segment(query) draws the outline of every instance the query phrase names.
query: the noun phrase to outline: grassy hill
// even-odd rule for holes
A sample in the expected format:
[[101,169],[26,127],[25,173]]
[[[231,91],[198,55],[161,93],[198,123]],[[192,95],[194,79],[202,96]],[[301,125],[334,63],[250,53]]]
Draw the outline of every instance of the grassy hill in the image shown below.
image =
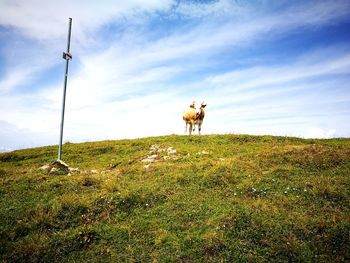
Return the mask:
[[218,262],[301,262],[342,262],[350,259],[350,139],[311,140],[283,137],[235,135],[181,136],[170,136],[139,139],[75,144],[67,143],[63,145],[63,160],[72,167],[80,169],[67,175],[56,175],[39,168],[56,159],[57,147],[51,146],[0,154],[0,261],[7,262]]

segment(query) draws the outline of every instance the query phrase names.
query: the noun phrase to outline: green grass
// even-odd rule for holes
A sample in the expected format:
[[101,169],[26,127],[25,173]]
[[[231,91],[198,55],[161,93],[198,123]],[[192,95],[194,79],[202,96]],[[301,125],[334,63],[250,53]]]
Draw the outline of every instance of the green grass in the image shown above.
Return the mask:
[[[285,137],[234,135],[180,136],[168,136],[139,139],[75,144],[66,142],[63,147],[63,160],[73,167],[78,167],[81,172],[70,175],[52,175],[38,168],[55,160],[57,147],[51,146],[0,154],[0,261],[7,262],[244,262],[342,262],[350,260],[350,139],[310,140]],[[148,164],[140,161],[152,154],[151,147],[157,144],[163,150],[159,154],[160,161]],[[178,152],[170,158],[164,159],[167,147],[173,147]]]

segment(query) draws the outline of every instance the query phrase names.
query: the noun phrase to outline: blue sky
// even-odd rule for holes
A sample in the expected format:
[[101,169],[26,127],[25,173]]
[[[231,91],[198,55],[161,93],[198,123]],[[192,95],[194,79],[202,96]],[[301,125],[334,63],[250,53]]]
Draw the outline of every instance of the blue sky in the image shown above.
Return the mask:
[[222,133],[265,134],[313,138],[350,137],[350,1],[270,1],[266,0],[244,1],[219,0],[215,1],[136,0],[124,1],[83,1],[0,0],[0,151],[58,143],[63,82],[64,61],[61,57],[66,45],[68,18],[73,17],[71,52],[73,56],[70,66],[67,93],[64,141],[74,142],[143,137],[170,134],[184,134],[182,111],[194,100],[198,105],[204,100],[207,104],[207,114],[202,127],[203,134]]

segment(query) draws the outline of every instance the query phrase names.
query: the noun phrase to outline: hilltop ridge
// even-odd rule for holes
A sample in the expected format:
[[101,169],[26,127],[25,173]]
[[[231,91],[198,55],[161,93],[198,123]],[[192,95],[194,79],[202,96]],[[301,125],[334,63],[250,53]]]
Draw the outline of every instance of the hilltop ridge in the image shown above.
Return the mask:
[[263,262],[269,261],[342,262],[350,259],[350,139],[331,139],[323,140],[268,136],[224,135],[182,136],[172,135],[130,140],[106,141],[63,145],[63,160],[76,170],[68,175],[51,174],[46,170],[40,168],[54,160],[57,150],[56,146],[41,147],[0,154],[0,260],[7,262],[72,262],[89,260],[93,262]]

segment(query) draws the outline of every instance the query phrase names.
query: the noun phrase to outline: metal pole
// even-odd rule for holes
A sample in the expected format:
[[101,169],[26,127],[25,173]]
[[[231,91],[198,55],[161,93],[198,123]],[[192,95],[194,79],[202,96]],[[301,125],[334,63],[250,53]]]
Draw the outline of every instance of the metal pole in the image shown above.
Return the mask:
[[[58,160],[61,160],[62,152],[62,144],[63,134],[64,118],[65,108],[66,90],[67,84],[68,70],[69,60],[66,56],[65,61],[66,59],[64,78],[64,86],[63,93],[62,110],[61,119],[60,132],[59,145],[58,156]],[[72,18],[69,18],[68,38],[67,43],[67,48],[66,53],[67,55],[70,51],[70,42],[71,34]]]

